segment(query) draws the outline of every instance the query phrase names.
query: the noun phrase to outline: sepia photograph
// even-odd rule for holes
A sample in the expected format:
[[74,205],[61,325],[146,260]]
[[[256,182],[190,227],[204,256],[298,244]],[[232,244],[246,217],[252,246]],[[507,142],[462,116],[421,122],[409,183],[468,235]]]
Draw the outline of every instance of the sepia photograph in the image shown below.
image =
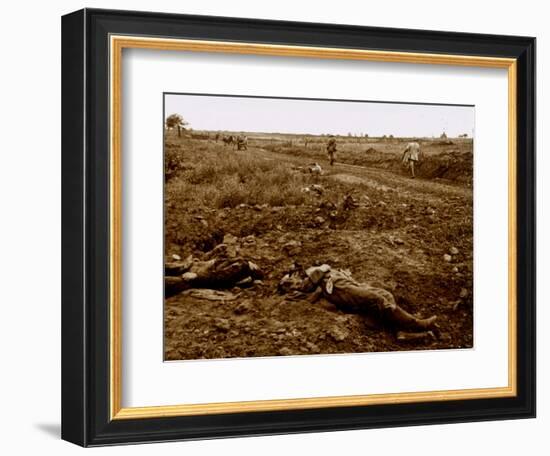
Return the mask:
[[475,129],[475,106],[469,105],[406,103],[391,101],[308,99],[173,93],[164,93],[164,361],[454,349],[474,348],[473,251],[473,176]]

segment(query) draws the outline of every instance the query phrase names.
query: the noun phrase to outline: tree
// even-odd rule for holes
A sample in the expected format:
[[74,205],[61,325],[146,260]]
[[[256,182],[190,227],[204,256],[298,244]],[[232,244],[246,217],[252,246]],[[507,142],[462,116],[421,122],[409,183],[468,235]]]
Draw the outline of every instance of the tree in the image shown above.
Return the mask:
[[181,115],[175,113],[173,114],[172,114],[166,118],[166,127],[169,129],[177,128],[178,136],[179,138],[181,135],[181,130],[185,130],[185,128],[183,128],[189,124],[185,121]]

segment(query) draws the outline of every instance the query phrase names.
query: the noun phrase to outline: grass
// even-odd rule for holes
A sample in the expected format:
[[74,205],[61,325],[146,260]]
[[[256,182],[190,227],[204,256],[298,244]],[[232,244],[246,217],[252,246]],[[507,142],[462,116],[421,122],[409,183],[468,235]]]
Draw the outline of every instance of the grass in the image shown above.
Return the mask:
[[[417,169],[417,173],[420,177],[431,178],[444,178],[451,181],[457,181],[465,183],[471,183],[473,172],[473,143],[471,139],[453,139],[449,144],[437,139],[425,139],[419,140],[424,156],[421,166]],[[397,139],[380,140],[370,139],[366,141],[358,142],[354,140],[340,139],[337,143],[338,150],[336,154],[337,162],[355,165],[387,169],[399,174],[407,174],[402,167],[401,158],[408,140],[401,138]],[[297,141],[289,142],[265,142],[259,146],[271,151],[296,156],[308,157],[312,160],[327,160],[326,142],[310,141],[306,147],[305,143]]]
[[244,156],[216,144],[201,144],[190,139],[178,148],[173,146],[170,153],[179,155],[179,160],[170,159],[182,164],[181,169],[175,172],[166,188],[168,198],[174,200],[192,201],[204,207],[213,208],[234,208],[241,204],[277,206],[300,205],[305,202],[305,196],[301,189],[308,184],[307,176],[291,170],[288,165],[249,156]]

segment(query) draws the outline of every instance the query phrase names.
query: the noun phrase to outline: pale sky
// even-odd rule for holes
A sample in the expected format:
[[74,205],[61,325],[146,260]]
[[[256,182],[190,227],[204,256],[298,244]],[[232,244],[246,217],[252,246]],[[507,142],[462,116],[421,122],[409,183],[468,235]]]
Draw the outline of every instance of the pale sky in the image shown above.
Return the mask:
[[319,134],[367,134],[371,136],[380,136],[392,134],[396,137],[421,137],[440,136],[444,130],[450,138],[466,132],[470,138],[474,136],[474,107],[459,105],[440,105],[344,101],[267,98],[254,98],[230,96],[173,94],[165,94],[165,118],[171,114],[178,113],[188,122],[190,127],[196,130],[217,130],[280,133]]

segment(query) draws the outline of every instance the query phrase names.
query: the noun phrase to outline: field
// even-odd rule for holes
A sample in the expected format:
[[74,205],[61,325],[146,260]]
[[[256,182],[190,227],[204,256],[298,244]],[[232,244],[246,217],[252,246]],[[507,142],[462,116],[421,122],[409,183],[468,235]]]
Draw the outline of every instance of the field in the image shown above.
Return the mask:
[[[224,291],[219,299],[188,292],[172,295],[165,300],[165,360],[433,349],[473,347],[473,215],[472,182],[473,144],[471,139],[419,139],[425,158],[416,179],[411,179],[399,162],[408,138],[372,138],[338,137],[337,163],[331,168],[326,159],[326,137],[258,134],[249,134],[248,150],[238,150],[215,141],[212,132],[181,135],[167,134],[165,141],[165,260],[210,258],[218,245],[223,243],[244,258],[254,262],[263,272],[263,279]],[[355,278],[390,290],[403,308],[419,316],[438,315],[441,333],[437,339],[397,340],[393,331],[361,315],[344,313],[325,300],[314,303],[301,299],[294,300],[276,291],[279,282],[295,261],[304,267],[325,263],[350,270]],[[307,173],[307,165],[318,162],[324,170],[320,177]]]

